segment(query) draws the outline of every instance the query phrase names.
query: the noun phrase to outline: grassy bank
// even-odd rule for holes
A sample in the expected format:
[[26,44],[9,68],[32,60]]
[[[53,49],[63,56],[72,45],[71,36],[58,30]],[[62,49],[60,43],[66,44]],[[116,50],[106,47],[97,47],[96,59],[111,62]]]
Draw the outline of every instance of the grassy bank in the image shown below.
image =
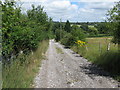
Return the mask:
[[[92,62],[97,64],[102,67],[107,71],[111,73],[117,80],[120,80],[120,68],[119,70],[120,66],[120,53],[118,53],[117,49],[117,45],[113,44],[111,41],[112,37],[98,37],[94,38],[87,38],[87,42],[86,47],[79,47],[79,49],[77,49],[77,46],[72,46],[72,50],[74,50],[74,51],[79,53],[81,55],[86,58],[90,61],[92,61]],[[109,51],[108,49],[109,46]]]
[[91,38],[100,37],[104,37],[102,38],[107,37],[112,37],[110,35],[104,34],[99,34],[97,35],[90,35],[87,37]]
[[28,88],[32,87],[33,81],[33,80],[35,76],[38,71],[40,64],[41,60],[46,56],[44,55],[47,49],[48,45],[48,41],[42,41],[39,45],[38,49],[29,55],[27,56],[23,54],[19,55],[19,57],[17,57],[17,59],[12,62],[12,64],[3,68],[3,86],[1,87],[6,88]]

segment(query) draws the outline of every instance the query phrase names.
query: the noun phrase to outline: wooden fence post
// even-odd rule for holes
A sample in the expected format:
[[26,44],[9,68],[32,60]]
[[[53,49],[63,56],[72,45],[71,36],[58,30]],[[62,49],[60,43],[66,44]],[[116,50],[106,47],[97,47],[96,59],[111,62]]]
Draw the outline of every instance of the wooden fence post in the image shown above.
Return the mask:
[[88,50],[88,49],[87,45],[85,45],[86,49],[87,52]]
[[107,51],[111,50],[110,49],[110,42],[107,46]]
[[99,41],[99,50],[101,54],[101,43]]
[[31,53],[33,56],[33,51],[31,49]]

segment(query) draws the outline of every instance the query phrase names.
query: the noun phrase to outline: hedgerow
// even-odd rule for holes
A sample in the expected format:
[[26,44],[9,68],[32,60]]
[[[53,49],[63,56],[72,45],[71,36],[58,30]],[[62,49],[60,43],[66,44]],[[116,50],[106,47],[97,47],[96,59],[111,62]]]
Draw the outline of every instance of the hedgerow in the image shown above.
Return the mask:
[[31,10],[28,10],[26,14],[23,14],[21,11],[21,7],[17,7],[16,4],[16,2],[12,1],[8,1],[6,0],[4,3],[0,2],[0,4],[2,8],[2,55],[3,63],[8,63],[6,62],[10,61],[11,57],[14,56],[18,55],[21,51],[26,54],[28,54],[31,50],[35,50],[38,46],[38,43],[43,40],[48,39],[50,38],[51,34],[52,34],[50,30],[51,26],[51,23],[52,19],[50,18],[48,18],[47,14],[44,12],[43,7],[40,6],[36,7],[33,5]]

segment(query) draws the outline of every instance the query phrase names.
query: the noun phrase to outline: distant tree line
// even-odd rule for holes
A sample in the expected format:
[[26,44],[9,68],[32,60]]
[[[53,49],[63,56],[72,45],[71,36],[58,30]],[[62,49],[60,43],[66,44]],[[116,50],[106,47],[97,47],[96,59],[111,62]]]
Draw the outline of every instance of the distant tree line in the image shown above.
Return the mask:
[[54,22],[53,31],[54,29],[55,39],[57,41],[59,41],[66,46],[71,46],[75,44],[76,40],[81,40],[85,41],[85,33],[84,32],[79,26],[75,25],[71,26],[71,22],[70,24],[69,20],[67,20],[66,23],[60,23],[62,22],[57,23],[59,22],[55,23]]

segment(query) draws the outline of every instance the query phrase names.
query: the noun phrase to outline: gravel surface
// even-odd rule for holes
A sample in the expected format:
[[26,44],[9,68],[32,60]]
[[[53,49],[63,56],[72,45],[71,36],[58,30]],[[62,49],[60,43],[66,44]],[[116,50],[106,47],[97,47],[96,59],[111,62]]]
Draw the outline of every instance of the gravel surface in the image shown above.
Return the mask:
[[[90,62],[89,62],[85,59],[79,55],[75,53],[71,50],[67,48],[64,48],[64,46],[60,44],[55,42],[54,40],[50,40],[49,45],[49,47],[46,53],[46,60],[43,60],[39,72],[36,77],[34,81],[34,87],[37,88],[114,88],[118,87],[118,82],[111,78],[108,73],[107,73],[103,70]],[[62,53],[58,53],[56,48],[60,48],[62,51]]]

